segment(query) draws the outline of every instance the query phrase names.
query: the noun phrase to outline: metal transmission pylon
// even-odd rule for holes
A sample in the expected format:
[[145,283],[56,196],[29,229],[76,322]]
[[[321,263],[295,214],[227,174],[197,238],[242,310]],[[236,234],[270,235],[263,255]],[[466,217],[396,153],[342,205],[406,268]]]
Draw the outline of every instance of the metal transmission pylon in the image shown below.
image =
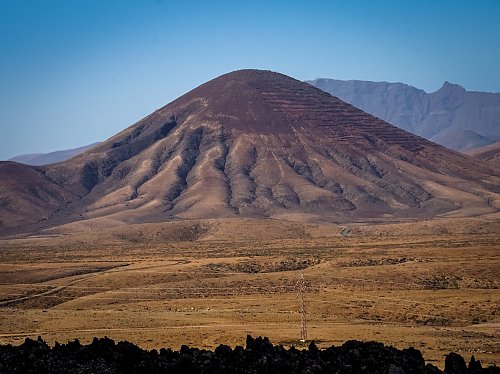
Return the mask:
[[300,298],[301,303],[300,305],[301,321],[300,342],[307,342],[307,330],[306,307],[305,300],[306,284],[304,278],[304,274],[301,274],[300,278],[295,286],[298,290],[298,295]]

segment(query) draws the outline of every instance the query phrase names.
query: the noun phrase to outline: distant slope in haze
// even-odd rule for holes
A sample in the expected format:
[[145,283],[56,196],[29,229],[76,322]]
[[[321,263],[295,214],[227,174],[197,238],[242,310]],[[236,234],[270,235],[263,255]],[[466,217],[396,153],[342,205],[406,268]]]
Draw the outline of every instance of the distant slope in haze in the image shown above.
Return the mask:
[[485,146],[491,144],[494,138],[491,137],[489,138],[479,134],[471,130],[456,130],[452,128],[447,129],[442,131],[436,135],[430,138],[430,140],[439,144],[445,145],[447,147],[467,154],[468,151],[476,148]]
[[492,143],[500,139],[500,93],[473,92],[467,91],[461,86],[447,82],[436,92],[430,93],[402,83],[396,83],[361,81],[354,80],[346,81],[331,79],[317,79],[309,83],[375,116],[401,128],[455,150],[462,151]]
[[29,165],[37,166],[60,162],[64,161],[70,158],[80,154],[99,144],[98,142],[88,145],[76,148],[45,153],[27,154],[16,156],[8,160]]

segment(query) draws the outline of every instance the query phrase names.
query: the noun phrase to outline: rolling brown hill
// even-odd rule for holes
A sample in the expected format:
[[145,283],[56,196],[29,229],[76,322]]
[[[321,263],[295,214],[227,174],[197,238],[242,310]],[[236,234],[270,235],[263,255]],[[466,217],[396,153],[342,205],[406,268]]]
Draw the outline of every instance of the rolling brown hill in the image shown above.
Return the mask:
[[[382,121],[310,85],[278,73],[254,70],[241,70],[221,76],[198,87],[87,152],[61,163],[30,169],[31,176],[59,189],[55,201],[33,193],[33,199],[46,203],[43,214],[49,217],[39,222],[39,214],[25,219],[33,224],[22,228],[27,230],[79,221],[90,227],[180,219],[235,217],[262,217],[314,222],[349,222],[357,220],[398,220],[408,218],[426,218],[444,214],[461,216],[485,214],[499,211],[500,171],[493,166],[449,150]],[[16,210],[15,202],[25,198],[26,191],[12,191],[2,185],[3,193],[10,193],[10,200],[0,206],[3,230],[17,226],[20,221],[11,221],[3,212]]]
[[500,142],[496,142],[485,146],[481,147],[470,150],[467,154],[477,159],[487,161],[491,163],[500,169]]

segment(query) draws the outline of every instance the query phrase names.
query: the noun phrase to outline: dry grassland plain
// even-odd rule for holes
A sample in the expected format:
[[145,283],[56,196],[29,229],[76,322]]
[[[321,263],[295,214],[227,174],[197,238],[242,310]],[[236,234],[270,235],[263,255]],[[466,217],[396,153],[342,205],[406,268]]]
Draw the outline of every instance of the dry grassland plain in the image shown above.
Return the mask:
[[270,220],[208,220],[125,226],[99,231],[71,232],[60,229],[40,236],[0,241],[0,344],[19,344],[27,337],[41,336],[51,343],[78,339],[87,343],[95,336],[130,341],[148,349],[167,347],[178,349],[182,344],[210,349],[220,344],[243,345],[247,334],[266,336],[275,344],[300,346],[300,304],[296,284],[302,273],[307,284],[306,300],[308,340],[313,340],[321,347],[340,344],[350,339],[379,341],[400,348],[412,346],[420,350],[428,362],[442,367],[445,354],[454,351],[469,359],[472,354],[484,364],[500,364],[500,219],[489,218],[448,219],[390,224],[317,225]]

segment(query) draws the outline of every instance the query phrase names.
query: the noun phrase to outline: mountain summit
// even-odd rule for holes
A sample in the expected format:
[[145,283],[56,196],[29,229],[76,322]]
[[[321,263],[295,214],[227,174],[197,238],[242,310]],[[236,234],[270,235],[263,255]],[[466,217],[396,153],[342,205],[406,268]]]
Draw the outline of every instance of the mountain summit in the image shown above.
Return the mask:
[[[242,70],[223,75],[198,87],[87,152],[65,162],[36,168],[29,174],[32,179],[38,176],[53,192],[47,210],[16,216],[36,227],[84,221],[88,224],[99,222],[148,222],[175,219],[238,217],[280,218],[293,220],[342,222],[371,219],[425,218],[451,212],[457,215],[489,213],[497,210],[496,203],[500,189],[499,171],[493,167],[454,152],[384,122],[310,85],[278,73],[255,70]],[[19,200],[26,199],[26,192],[5,198],[10,186],[0,184],[2,202],[0,212],[12,212]],[[46,203],[47,196],[29,196],[32,200]],[[14,170],[16,163],[0,166],[0,170]],[[4,229],[14,225],[7,220],[2,219]]]

